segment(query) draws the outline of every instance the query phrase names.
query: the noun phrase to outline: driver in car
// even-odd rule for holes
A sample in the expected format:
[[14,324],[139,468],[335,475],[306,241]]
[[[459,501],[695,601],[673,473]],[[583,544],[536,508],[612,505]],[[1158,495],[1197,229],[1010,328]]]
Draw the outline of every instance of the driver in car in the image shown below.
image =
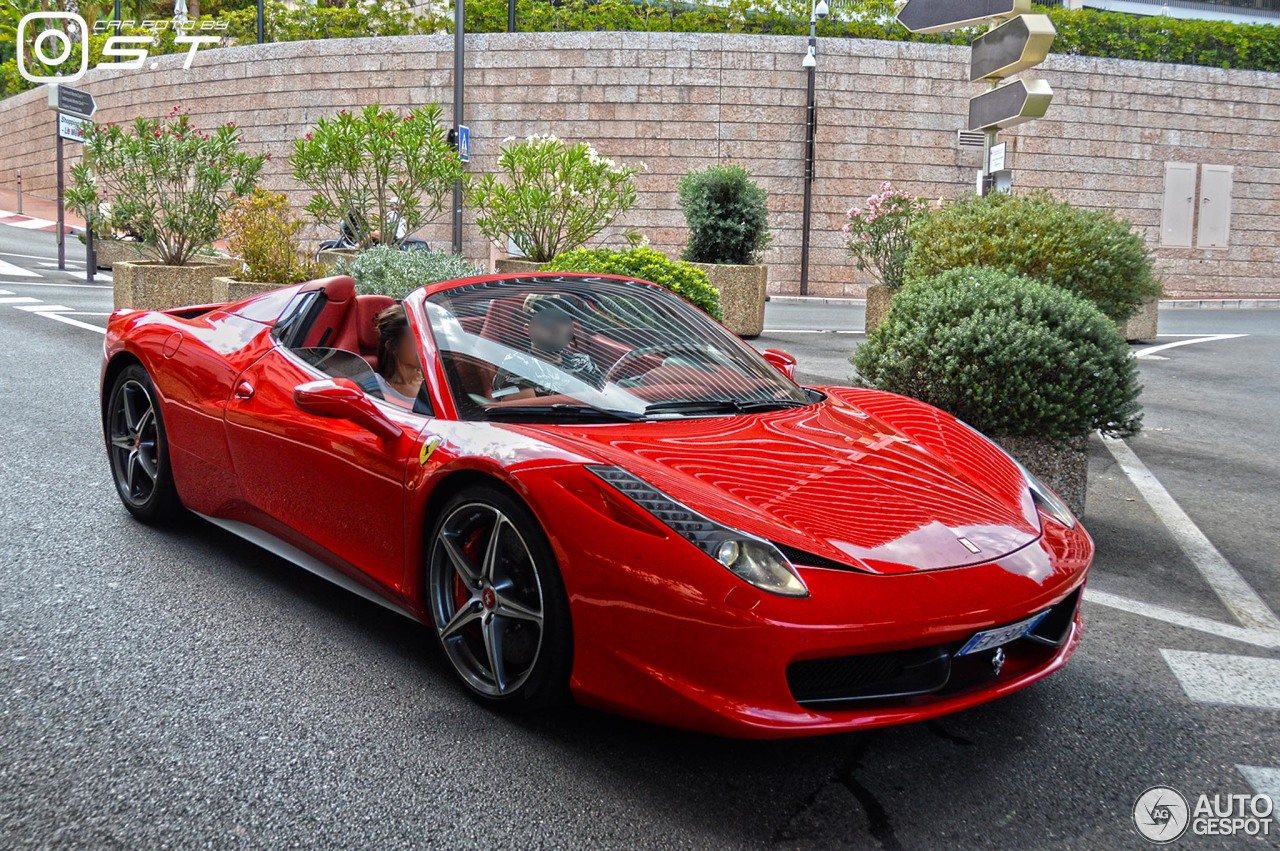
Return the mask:
[[587,353],[566,350],[574,335],[574,322],[565,302],[554,295],[531,294],[525,300],[523,309],[528,321],[531,358],[515,353],[507,355],[493,379],[491,397],[497,401],[555,394],[556,376],[566,374],[598,388],[603,384],[604,375]]

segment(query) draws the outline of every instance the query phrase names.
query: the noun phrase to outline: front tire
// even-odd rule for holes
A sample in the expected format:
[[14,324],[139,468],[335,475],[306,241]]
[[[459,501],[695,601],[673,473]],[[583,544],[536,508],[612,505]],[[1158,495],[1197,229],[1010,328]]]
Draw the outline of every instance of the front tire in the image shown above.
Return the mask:
[[539,524],[524,503],[496,487],[474,486],[462,490],[446,503],[431,533],[426,570],[429,607],[439,644],[454,671],[475,699],[492,708],[517,711],[539,710],[567,702],[572,655],[572,638],[567,598],[553,552]]
[[155,524],[174,517],[180,506],[170,467],[167,437],[156,391],[145,369],[133,363],[117,376],[108,398],[105,426],[108,451],[117,492],[126,509],[136,518],[146,523]]

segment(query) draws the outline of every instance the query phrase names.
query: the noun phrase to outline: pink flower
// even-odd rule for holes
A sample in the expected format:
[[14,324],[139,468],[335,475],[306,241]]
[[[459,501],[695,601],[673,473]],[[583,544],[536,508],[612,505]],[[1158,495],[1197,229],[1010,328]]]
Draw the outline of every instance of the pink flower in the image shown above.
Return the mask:
[[881,184],[880,188],[882,192],[888,192],[892,190],[892,186],[890,182],[886,181]]

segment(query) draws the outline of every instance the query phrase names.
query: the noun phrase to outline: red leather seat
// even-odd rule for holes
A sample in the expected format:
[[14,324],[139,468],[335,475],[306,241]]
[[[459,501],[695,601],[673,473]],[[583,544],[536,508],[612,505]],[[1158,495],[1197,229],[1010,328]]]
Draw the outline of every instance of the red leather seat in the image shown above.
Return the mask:
[[348,321],[348,315],[355,298],[355,282],[350,276],[341,275],[317,280],[304,285],[300,291],[324,290],[326,302],[301,343],[301,347],[337,347],[334,341],[341,335]]

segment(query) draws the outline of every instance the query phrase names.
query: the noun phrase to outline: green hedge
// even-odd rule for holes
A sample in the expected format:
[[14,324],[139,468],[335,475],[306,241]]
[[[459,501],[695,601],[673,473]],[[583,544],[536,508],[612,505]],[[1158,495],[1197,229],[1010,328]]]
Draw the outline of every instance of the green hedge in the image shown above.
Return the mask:
[[598,248],[594,249],[581,248],[561,254],[540,268],[547,271],[588,272],[628,276],[659,285],[681,296],[716,319],[722,319],[719,291],[712,286],[704,272],[682,261],[673,261],[657,250],[646,245],[625,249]]
[[[1050,7],[1035,7],[1050,16],[1058,30],[1053,53],[1280,72],[1280,18],[1275,25],[1196,20]],[[730,0],[724,5],[705,5],[667,0],[517,0],[517,22],[519,31],[633,31],[731,33],[791,35],[808,34],[809,0]],[[416,34],[451,31],[453,12],[412,16],[408,0],[390,0],[365,7],[301,6],[292,10],[275,1],[267,3],[265,17],[267,41]],[[870,15],[849,20],[823,20],[818,25],[819,36],[959,44],[968,44],[979,28],[932,35],[913,35],[891,19]],[[32,87],[19,77],[11,44],[19,13],[0,3],[0,62],[0,97]],[[237,0],[225,0],[217,15],[201,18],[228,22],[226,33],[235,43],[252,43],[256,37],[256,9]],[[508,0],[468,0],[466,7],[468,32],[505,32]],[[152,52],[176,52],[170,31]]]

